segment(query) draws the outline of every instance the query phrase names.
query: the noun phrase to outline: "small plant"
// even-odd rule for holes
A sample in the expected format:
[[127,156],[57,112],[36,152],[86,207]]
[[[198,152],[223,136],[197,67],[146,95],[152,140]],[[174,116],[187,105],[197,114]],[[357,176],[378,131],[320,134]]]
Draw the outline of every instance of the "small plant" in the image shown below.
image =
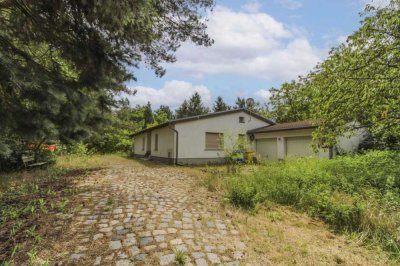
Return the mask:
[[37,252],[36,248],[32,248],[31,250],[27,252],[27,253],[29,260],[29,265],[34,265],[37,260]]
[[25,230],[26,236],[34,239],[36,243],[40,242],[41,241],[41,237],[37,231],[36,230],[36,225],[34,225],[28,229]]
[[64,212],[66,206],[69,201],[68,199],[64,199],[60,201],[56,204],[55,208],[58,210],[62,212]]
[[185,265],[187,260],[187,253],[185,251],[179,250],[177,252],[176,250],[175,256],[175,260],[178,265]]
[[272,211],[267,213],[267,217],[269,218],[271,222],[279,221],[283,220],[283,217],[282,213],[278,212]]

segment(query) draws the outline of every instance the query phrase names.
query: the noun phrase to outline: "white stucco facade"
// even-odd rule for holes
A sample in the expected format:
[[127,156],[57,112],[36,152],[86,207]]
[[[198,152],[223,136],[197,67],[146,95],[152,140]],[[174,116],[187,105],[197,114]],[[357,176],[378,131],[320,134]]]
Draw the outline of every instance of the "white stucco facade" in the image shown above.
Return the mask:
[[[239,112],[227,114],[222,116],[218,116],[181,123],[176,124],[175,128],[179,133],[178,158],[182,161],[206,161],[207,159],[220,158],[224,158],[224,151],[216,149],[212,150],[206,149],[205,138],[206,132],[215,133],[222,133],[224,136],[224,147],[228,147],[237,140],[239,134],[245,134],[249,130],[268,125],[268,123],[249,114],[244,112]],[[244,117],[244,123],[239,123],[239,117]],[[202,160],[196,160],[198,159],[204,159]]]
[[[315,152],[312,147],[312,133],[315,128],[309,122],[304,121],[282,124],[276,124],[258,115],[244,109],[240,109],[175,120],[142,131],[134,135],[134,155],[138,157],[145,157],[169,163],[188,164],[199,164],[223,162],[225,157],[224,149],[230,150],[240,135],[251,140],[252,149],[263,158],[269,160],[276,160],[292,157],[311,156],[321,158],[328,158],[337,152],[342,153],[356,152],[360,143],[364,139],[365,131],[357,130],[352,133],[338,138],[337,145],[332,149],[321,149]],[[219,143],[219,136],[223,136],[223,148]],[[208,140],[206,145],[206,135]]]
[[[178,120],[154,129],[148,129],[144,132],[134,135],[134,154],[139,157],[148,156],[151,158],[171,163],[177,157],[177,162],[183,164],[210,163],[221,161],[225,156],[223,148],[213,149],[206,149],[206,133],[219,133],[224,135],[224,147],[229,147],[236,142],[240,134],[246,136],[247,131],[253,129],[269,125],[272,123],[248,112],[238,110],[216,115],[202,116],[185,120]],[[156,149],[156,136],[158,136],[158,149]]]

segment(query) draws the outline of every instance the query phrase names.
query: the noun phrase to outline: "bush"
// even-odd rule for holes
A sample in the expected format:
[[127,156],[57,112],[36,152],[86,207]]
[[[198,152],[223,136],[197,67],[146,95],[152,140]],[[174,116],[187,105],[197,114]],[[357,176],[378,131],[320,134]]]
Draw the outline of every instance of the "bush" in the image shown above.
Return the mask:
[[228,197],[232,204],[252,209],[257,203],[268,201],[291,206],[323,220],[329,224],[337,231],[356,232],[363,233],[367,239],[381,243],[384,248],[395,256],[400,255],[400,191],[400,153],[393,151],[372,151],[365,154],[339,157],[331,160],[325,159],[305,158],[269,163],[256,169],[250,173],[231,176],[229,182]]

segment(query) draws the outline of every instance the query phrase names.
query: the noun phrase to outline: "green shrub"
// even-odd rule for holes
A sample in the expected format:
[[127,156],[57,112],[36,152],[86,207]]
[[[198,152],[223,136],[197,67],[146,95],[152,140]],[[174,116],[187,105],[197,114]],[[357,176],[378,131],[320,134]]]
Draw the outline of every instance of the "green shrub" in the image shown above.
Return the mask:
[[252,208],[258,203],[269,201],[280,204],[292,206],[297,209],[308,213],[312,216],[319,218],[331,225],[334,230],[345,232],[355,232],[363,234],[364,239],[380,243],[388,251],[396,256],[400,255],[400,210],[400,153],[393,151],[372,151],[365,154],[343,156],[330,160],[326,159],[304,158],[268,163],[245,174],[237,174],[230,177],[229,181],[228,198],[232,204],[246,208]]

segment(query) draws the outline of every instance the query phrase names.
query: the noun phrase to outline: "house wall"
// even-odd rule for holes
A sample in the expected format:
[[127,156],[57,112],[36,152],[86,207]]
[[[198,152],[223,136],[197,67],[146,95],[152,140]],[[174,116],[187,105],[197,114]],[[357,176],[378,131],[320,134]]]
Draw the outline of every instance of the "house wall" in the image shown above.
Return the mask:
[[365,139],[366,132],[364,129],[360,128],[353,131],[353,134],[348,133],[343,136],[338,137],[336,146],[339,153],[353,153],[358,151],[359,144]]
[[[137,135],[133,137],[134,143],[133,149],[134,153],[134,155],[144,156],[146,152],[146,147],[147,143],[146,138],[147,133],[143,133],[138,135]],[[145,145],[144,149],[142,149],[143,138],[145,138]]]
[[[286,138],[291,137],[312,136],[313,128],[310,129],[291,130],[263,133],[257,133],[254,135],[256,140],[258,139],[273,138],[277,139],[277,159],[284,159],[286,155]],[[364,140],[365,130],[361,129],[353,131],[353,134],[348,133],[343,136],[338,137],[337,140],[336,150],[340,153],[350,153],[357,152],[359,144]],[[329,150],[320,149],[315,156],[321,158],[329,158]],[[256,150],[255,142],[254,140],[253,145],[254,149]],[[311,151],[311,146],[309,148]]]
[[[151,144],[151,157],[154,158],[168,158],[172,159],[175,158],[175,136],[174,132],[171,128],[167,127],[162,127],[164,128],[155,129],[151,131],[151,135],[152,139]],[[156,134],[158,134],[158,149],[156,152],[155,148],[156,144],[155,137],[156,139]]]
[[[218,162],[223,161],[224,155],[224,150],[207,150],[205,146],[205,132],[224,133],[224,147],[229,147],[236,141],[239,134],[245,134],[249,130],[268,125],[265,121],[256,118],[244,112],[238,112],[229,114],[184,122],[176,124],[175,127],[179,134],[178,161],[182,163],[199,163]],[[239,117],[244,117],[245,123],[239,123]]]
[[[284,159],[286,155],[286,138],[292,137],[311,136],[312,134],[313,129],[312,128],[308,129],[291,130],[272,132],[262,133],[258,133],[254,134],[256,140],[259,139],[271,138],[275,138],[277,141],[277,158],[280,159]],[[323,158],[329,158],[329,150],[324,150],[320,149],[315,155],[316,157]],[[255,148],[255,142],[254,140],[253,144],[254,150]],[[311,146],[307,147],[311,150]]]

